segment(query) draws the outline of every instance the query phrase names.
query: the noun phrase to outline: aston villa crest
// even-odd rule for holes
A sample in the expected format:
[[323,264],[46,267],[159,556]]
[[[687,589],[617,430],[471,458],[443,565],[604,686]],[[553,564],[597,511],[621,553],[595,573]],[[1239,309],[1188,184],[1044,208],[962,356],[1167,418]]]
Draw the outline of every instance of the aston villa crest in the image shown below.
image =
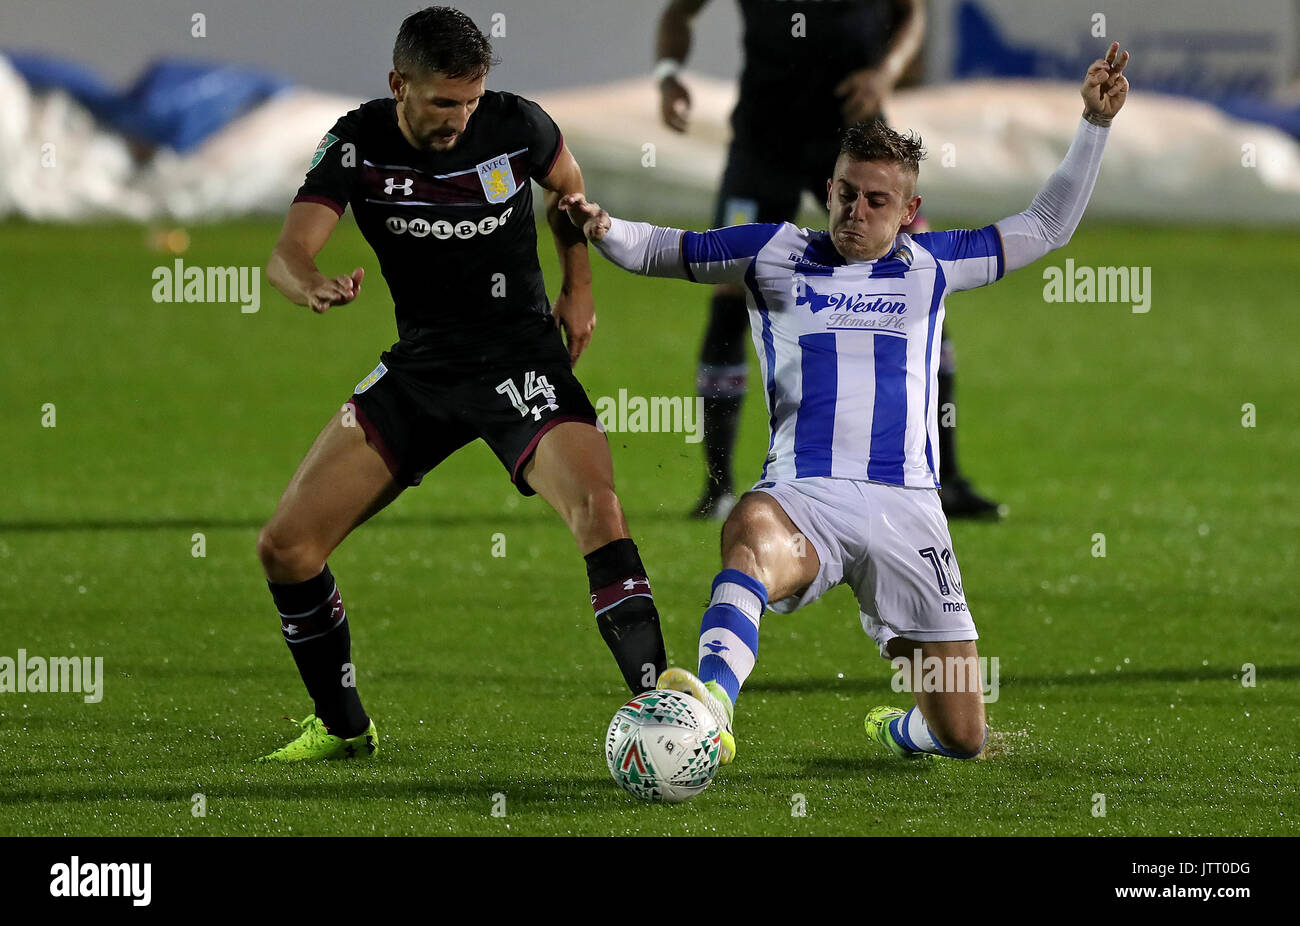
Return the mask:
[[475,166],[488,203],[501,203],[514,195],[518,188],[512,173],[509,157],[504,154]]

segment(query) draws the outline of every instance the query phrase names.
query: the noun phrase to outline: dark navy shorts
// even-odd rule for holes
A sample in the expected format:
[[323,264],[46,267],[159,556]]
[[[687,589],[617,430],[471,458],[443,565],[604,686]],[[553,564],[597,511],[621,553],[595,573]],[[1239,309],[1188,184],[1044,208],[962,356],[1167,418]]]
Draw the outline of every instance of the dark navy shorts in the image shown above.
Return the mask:
[[572,373],[566,352],[561,359],[553,350],[531,359],[499,360],[472,373],[443,374],[407,364],[391,352],[385,352],[378,367],[359,383],[349,403],[370,444],[380,453],[397,483],[412,487],[447,457],[476,439],[482,439],[502,463],[519,491],[526,496],[535,494],[521,473],[545,432],[565,421],[580,421],[599,427],[597,415],[583,387]]

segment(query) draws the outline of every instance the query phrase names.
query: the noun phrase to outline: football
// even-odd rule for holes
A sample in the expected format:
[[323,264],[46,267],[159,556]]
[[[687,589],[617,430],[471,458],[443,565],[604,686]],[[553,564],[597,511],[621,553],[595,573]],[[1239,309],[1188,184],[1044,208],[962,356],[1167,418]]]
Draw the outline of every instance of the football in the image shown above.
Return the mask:
[[605,741],[605,754],[609,770],[615,781],[631,795],[649,802],[680,803],[703,791],[713,779],[719,765],[720,732],[706,708],[689,695],[669,690],[651,690],[637,696],[619,708],[609,725]]

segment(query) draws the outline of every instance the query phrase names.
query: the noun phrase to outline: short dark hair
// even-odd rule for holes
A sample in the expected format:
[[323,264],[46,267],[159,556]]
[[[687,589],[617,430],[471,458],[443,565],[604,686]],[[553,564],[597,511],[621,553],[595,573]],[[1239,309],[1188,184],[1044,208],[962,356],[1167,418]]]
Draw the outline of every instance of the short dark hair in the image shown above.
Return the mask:
[[484,77],[495,62],[492,57],[490,42],[468,15],[451,7],[428,7],[410,15],[402,23],[393,49],[393,67],[406,77],[437,74],[450,78],[472,80]]
[[906,136],[891,129],[882,120],[876,119],[857,123],[844,129],[841,134],[840,153],[858,161],[883,161],[897,163],[915,175],[919,173],[919,162],[927,156],[920,137],[909,131]]

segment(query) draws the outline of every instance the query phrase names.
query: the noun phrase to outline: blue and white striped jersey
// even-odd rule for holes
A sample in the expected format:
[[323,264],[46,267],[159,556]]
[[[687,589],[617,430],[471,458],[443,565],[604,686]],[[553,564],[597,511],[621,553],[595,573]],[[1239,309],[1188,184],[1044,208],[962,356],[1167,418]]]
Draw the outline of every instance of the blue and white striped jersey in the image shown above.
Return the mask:
[[838,253],[827,234],[784,223],[744,225],[682,235],[681,256],[688,278],[700,282],[745,284],[753,338],[762,373],[772,436],[762,478],[836,477],[935,489],[939,484],[937,372],[946,294],[992,283],[1004,274],[1003,245],[996,227],[898,236],[887,258],[851,263]]
[[762,478],[835,477],[922,488],[939,487],[937,371],[946,294],[988,284],[1068,243],[1081,218],[1099,173],[1108,130],[1081,118],[1066,156],[1025,210],[978,229],[896,236],[889,255],[872,261],[849,261],[838,253],[826,232],[798,228],[788,223],[743,225],[697,233],[609,217],[604,233],[589,239],[612,263],[637,274],[745,285],[755,346],[762,368],[772,437]]

